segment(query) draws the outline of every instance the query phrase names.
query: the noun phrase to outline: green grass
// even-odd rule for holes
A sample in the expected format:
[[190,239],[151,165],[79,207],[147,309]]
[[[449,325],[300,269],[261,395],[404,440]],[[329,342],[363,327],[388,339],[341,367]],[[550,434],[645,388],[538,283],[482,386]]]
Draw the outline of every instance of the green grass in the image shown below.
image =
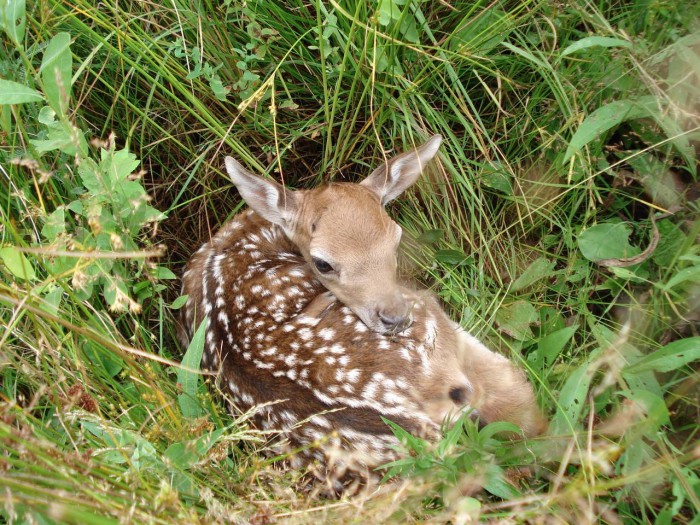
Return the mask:
[[[236,519],[254,522],[469,522],[478,519],[551,523],[699,523],[698,383],[700,276],[697,151],[700,140],[700,19],[697,5],[674,2],[423,2],[403,0],[310,2],[173,1],[166,2],[29,2],[8,1],[0,9],[0,319],[0,521],[15,523],[221,523]],[[525,368],[551,421],[550,434],[526,443],[505,441],[466,422],[448,432],[437,446],[410,439],[411,458],[393,468],[399,478],[374,494],[332,502],[297,491],[300,473],[282,471],[262,453],[268,437],[247,424],[248,413],[232,417],[193,372],[176,366],[184,355],[174,341],[179,271],[198,246],[242,205],[223,172],[223,155],[231,153],[255,170],[299,188],[331,180],[358,180],[386,156],[420,142],[434,132],[445,137],[439,161],[390,211],[406,230],[406,272],[439,294],[452,317]],[[642,252],[658,236],[653,254]]]

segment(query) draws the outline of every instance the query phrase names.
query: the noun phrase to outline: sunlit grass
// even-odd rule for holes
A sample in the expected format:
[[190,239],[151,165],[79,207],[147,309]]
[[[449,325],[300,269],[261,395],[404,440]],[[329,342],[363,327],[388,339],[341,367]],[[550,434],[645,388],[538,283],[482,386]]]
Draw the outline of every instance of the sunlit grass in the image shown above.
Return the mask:
[[[255,522],[467,522],[478,519],[564,523],[693,523],[699,513],[697,365],[674,356],[653,363],[653,370],[634,371],[644,356],[681,340],[689,345],[675,354],[697,352],[699,273],[696,150],[700,138],[698,20],[693,6],[531,1],[519,3],[375,2],[89,2],[37,2],[27,7],[25,37],[15,43],[5,22],[0,47],[0,77],[44,91],[52,83],[39,72],[47,44],[62,31],[71,35],[72,93],[66,120],[85,133],[91,158],[100,158],[97,143],[113,136],[116,150],[126,147],[141,160],[141,183],[167,218],[128,236],[143,251],[165,250],[163,258],[119,258],[117,251],[97,245],[106,255],[60,269],[54,264],[60,250],[73,250],[79,231],[43,230],[50,214],[74,201],[86,202],[74,153],[40,152],[30,140],[47,138],[37,102],[0,106],[1,243],[0,317],[0,494],[4,501],[0,520],[21,523],[222,523],[241,518]],[[175,342],[178,283],[166,270],[178,274],[191,253],[243,205],[223,173],[223,155],[232,153],[250,168],[296,187],[359,179],[385,157],[419,143],[435,132],[444,136],[440,157],[415,188],[389,210],[405,228],[406,273],[441,296],[451,317],[525,368],[553,425],[551,434],[525,443],[501,441],[466,425],[436,448],[428,448],[394,481],[375,493],[335,502],[306,496],[300,473],[284,471],[264,453],[267,437],[247,424],[247,413],[234,418],[216,394],[203,387],[196,392],[199,418],[183,416],[177,364],[184,354]],[[582,232],[626,221],[630,227],[629,243],[641,252],[654,236],[649,214],[658,213],[659,245],[640,265],[615,268],[597,264],[581,251]],[[593,112],[615,101],[629,101],[624,111],[640,111],[634,102],[654,95],[646,113],[603,129],[565,162],[565,152]],[[81,285],[92,264],[124,280],[137,307],[117,309],[98,286],[88,298]],[[78,220],[73,209],[66,220],[98,234],[106,218]],[[124,260],[119,275],[109,261]]]

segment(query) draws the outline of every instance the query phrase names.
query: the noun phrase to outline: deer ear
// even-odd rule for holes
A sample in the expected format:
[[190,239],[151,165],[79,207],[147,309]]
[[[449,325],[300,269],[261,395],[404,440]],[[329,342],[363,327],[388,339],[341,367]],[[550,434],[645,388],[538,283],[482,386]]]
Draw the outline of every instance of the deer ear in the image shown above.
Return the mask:
[[380,198],[382,205],[386,204],[397,197],[410,186],[415,183],[427,163],[434,157],[437,152],[442,140],[441,135],[434,135],[423,145],[415,149],[403,153],[393,158],[373,171],[361,184],[373,190]]
[[242,197],[251,208],[268,221],[281,226],[285,228],[297,210],[298,204],[298,197],[294,192],[273,181],[255,175],[246,170],[241,164],[231,157],[225,157],[225,163],[227,171],[232,181],[238,189]]

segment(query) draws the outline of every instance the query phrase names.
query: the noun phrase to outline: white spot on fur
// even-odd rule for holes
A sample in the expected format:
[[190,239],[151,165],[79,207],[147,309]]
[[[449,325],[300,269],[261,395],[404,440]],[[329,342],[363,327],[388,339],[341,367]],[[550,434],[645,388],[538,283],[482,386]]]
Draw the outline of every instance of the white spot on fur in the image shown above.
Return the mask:
[[336,333],[334,329],[330,328],[325,328],[321,330],[320,330],[318,334],[320,337],[327,341],[331,340],[335,337]]
[[352,383],[357,383],[359,380],[361,373],[362,372],[358,369],[352,369],[346,373],[346,379]]

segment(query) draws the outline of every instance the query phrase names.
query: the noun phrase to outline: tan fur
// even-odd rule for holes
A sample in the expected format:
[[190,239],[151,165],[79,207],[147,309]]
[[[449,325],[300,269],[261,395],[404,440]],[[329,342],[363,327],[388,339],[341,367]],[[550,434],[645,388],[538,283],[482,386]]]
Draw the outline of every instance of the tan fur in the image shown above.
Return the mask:
[[[367,479],[378,465],[396,458],[398,442],[381,418],[388,418],[414,434],[434,439],[441,425],[469,409],[484,422],[503,420],[518,424],[528,436],[543,431],[544,421],[526,377],[504,357],[492,352],[448,318],[432,294],[407,288],[396,280],[396,253],[401,231],[388,217],[382,205],[406,185],[384,183],[383,174],[393,170],[391,162],[360,185],[338,184],[295,193],[241,171],[237,164],[227,161],[229,170],[245,196],[264,217],[250,210],[236,216],[191,258],[183,277],[183,293],[189,296],[182,313],[181,342],[185,346],[203,319],[207,321],[202,367],[214,373],[234,412],[256,408],[255,424],[262,429],[279,431],[286,440],[279,443],[280,451],[303,448],[291,461],[294,466],[315,464],[316,473],[336,492],[359,477]],[[410,320],[389,330],[378,321],[378,313],[391,311]],[[320,255],[338,270],[332,277],[321,273],[313,266]],[[413,162],[413,156],[405,154],[393,160],[400,165]]]

